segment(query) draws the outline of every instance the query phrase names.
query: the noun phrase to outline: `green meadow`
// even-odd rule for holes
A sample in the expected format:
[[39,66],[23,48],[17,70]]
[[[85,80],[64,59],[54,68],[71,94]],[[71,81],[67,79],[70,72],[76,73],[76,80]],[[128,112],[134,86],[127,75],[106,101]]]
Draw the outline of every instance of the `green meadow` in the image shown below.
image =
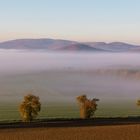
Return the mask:
[[[95,114],[95,117],[123,117],[136,116],[140,116],[140,110],[136,105],[131,102],[127,103],[122,103],[118,104],[114,103],[101,103],[99,102],[98,108]],[[55,118],[78,118],[79,116],[79,108],[77,104],[75,103],[72,104],[68,103],[53,103],[45,104],[47,103],[42,103],[42,108],[40,113],[39,114],[38,119]],[[2,103],[0,106],[0,121],[21,120],[18,108],[19,105],[14,103],[9,103],[11,104],[6,103]]]
[[123,117],[136,116],[140,116],[140,108],[136,105],[136,101],[139,97],[139,90],[138,81],[127,81],[126,79],[112,78],[106,77],[107,82],[104,80],[105,78],[95,76],[90,73],[68,72],[40,72],[42,73],[25,74],[21,75],[7,76],[0,80],[0,90],[1,88],[0,97],[1,95],[0,102],[0,121],[16,120],[20,120],[19,106],[22,101],[24,96],[30,93],[30,88],[32,93],[40,97],[40,101],[42,105],[42,108],[37,119],[48,118],[79,118],[79,107],[76,98],[79,95],[86,94],[88,98],[99,98],[98,107],[97,111],[95,113],[95,117]]

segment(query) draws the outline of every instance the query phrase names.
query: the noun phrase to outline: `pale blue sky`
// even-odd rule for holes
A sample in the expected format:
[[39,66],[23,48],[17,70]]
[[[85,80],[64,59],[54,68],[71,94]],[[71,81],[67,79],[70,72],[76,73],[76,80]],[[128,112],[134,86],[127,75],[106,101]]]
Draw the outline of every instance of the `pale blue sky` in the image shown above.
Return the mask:
[[104,41],[108,42],[117,41],[122,41],[132,43],[140,44],[140,0],[0,0],[0,41],[13,39],[18,38],[57,38],[74,40],[83,41]]

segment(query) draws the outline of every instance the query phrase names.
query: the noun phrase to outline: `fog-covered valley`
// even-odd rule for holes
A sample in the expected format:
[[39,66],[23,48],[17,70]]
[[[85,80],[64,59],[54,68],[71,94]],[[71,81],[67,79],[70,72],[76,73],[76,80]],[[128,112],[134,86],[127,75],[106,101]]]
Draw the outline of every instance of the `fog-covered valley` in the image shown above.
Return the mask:
[[139,61],[140,57],[138,53],[61,53],[34,51],[35,52],[27,51],[4,50],[0,50],[0,91],[1,101],[10,101],[8,102],[19,101],[26,94],[31,91],[32,91],[41,98],[42,101],[47,102],[64,102],[71,101],[75,102],[75,97],[81,94],[87,94],[90,98],[95,97],[101,99],[101,102],[106,101],[130,101],[128,100],[134,101],[139,98],[140,88],[140,77],[140,65]]

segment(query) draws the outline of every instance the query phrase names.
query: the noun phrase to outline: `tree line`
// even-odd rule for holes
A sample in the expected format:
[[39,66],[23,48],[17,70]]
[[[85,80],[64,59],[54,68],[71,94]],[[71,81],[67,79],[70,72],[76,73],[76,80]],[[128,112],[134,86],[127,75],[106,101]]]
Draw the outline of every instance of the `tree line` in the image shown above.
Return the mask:
[[[27,94],[29,95],[26,95],[20,105],[19,109],[21,117],[24,122],[30,122],[37,117],[39,113],[41,110],[41,104],[40,99],[39,97],[32,94]],[[80,95],[82,96],[78,96],[76,99],[79,105],[80,118],[82,119],[86,119],[91,118],[94,116],[96,109],[97,111],[97,105],[98,107],[97,102],[100,100],[96,98],[90,99],[88,99],[86,95]],[[140,100],[138,100],[136,104],[139,106],[140,106]]]

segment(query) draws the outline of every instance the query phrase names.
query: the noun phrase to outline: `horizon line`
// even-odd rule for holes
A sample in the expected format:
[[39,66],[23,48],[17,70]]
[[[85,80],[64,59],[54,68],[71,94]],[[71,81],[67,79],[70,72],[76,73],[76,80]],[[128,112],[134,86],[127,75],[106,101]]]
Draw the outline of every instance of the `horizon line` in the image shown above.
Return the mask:
[[108,44],[113,43],[123,43],[127,44],[132,45],[140,46],[140,43],[132,43],[125,41],[81,41],[69,39],[59,38],[55,38],[45,37],[47,38],[43,37],[41,38],[37,37],[39,38],[35,37],[36,38],[32,37],[34,38],[28,37],[30,38],[18,38],[8,39],[1,41],[0,39],[0,43],[9,42],[9,41],[22,40],[34,40],[45,39],[56,40],[71,41],[79,43],[104,43]]

